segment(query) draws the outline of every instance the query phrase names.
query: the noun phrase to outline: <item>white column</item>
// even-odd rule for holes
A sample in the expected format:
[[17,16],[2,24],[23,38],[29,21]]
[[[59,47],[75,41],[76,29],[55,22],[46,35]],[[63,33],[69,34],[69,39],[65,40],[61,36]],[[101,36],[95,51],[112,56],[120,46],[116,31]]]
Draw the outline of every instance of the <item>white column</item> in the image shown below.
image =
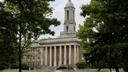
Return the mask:
[[47,67],[47,47],[45,47],[45,64]]
[[40,55],[40,62],[42,66],[43,64],[43,48],[41,48],[40,51],[41,52]]
[[45,48],[43,47],[42,51],[43,61],[43,65],[45,65]]
[[79,62],[79,46],[77,44],[77,62]]
[[54,66],[56,66],[56,46],[54,46]]
[[76,58],[77,60],[76,55],[77,55],[76,52],[77,54],[76,49],[76,45],[74,45],[74,64],[76,64]]
[[62,46],[60,46],[59,49],[59,54],[60,52],[59,57],[59,65],[63,64],[62,63]]
[[69,64],[71,64],[71,45],[69,45]]
[[78,48],[76,44],[76,61],[77,63],[78,61],[78,49],[77,48]]
[[80,46],[78,46],[78,63],[80,60]]
[[67,57],[66,54],[67,56],[66,52],[66,48],[67,49],[65,44],[64,49],[64,65],[68,64],[67,63]]
[[52,47],[48,47],[50,48],[50,66],[52,66]]

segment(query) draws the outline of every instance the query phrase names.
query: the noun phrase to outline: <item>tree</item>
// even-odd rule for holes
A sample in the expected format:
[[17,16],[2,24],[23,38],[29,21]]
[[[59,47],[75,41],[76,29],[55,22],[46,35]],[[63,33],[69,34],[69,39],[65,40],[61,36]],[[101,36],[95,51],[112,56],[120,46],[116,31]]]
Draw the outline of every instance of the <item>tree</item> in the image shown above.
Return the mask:
[[87,18],[85,22],[84,21],[84,25],[80,26],[80,30],[78,31],[78,35],[82,41],[82,46],[89,52],[84,55],[86,55],[85,59],[86,58],[88,63],[94,66],[98,66],[100,68],[104,67],[111,68],[115,68],[116,70],[116,72],[119,72],[118,68],[119,69],[120,67],[124,68],[125,71],[128,72],[126,69],[128,64],[127,64],[126,60],[128,60],[127,58],[128,54],[124,51],[127,51],[128,42],[127,38],[128,40],[128,24],[127,26],[128,20],[128,10],[127,12],[128,5],[128,1],[126,0],[92,0],[90,4],[82,7],[82,11],[83,11],[81,15]]
[[[56,26],[60,24],[60,22],[56,20],[58,19],[52,18],[50,18],[50,16],[52,13],[52,9],[53,8],[49,7],[49,1],[54,1],[52,0],[26,0],[28,1],[24,0],[5,0],[4,5],[5,6],[4,9],[7,13],[8,12],[12,14],[12,17],[11,18],[15,20],[13,20],[13,24],[14,26],[12,27],[11,25],[10,28],[12,28],[15,27],[12,33],[10,34],[14,34],[16,38],[17,44],[19,45],[17,45],[19,49],[19,72],[21,72],[21,65],[22,61],[21,63],[22,53],[24,52],[22,52],[24,47],[21,47],[25,45],[22,45],[25,42],[26,42],[30,43],[32,39],[36,39],[42,34],[52,34],[53,36],[54,32],[55,31],[52,31],[48,28],[52,25]],[[23,41],[23,42],[22,44],[21,42]],[[10,23],[9,21],[8,23]]]
[[[16,36],[13,32],[16,27],[13,23],[14,19],[13,17],[12,19],[12,14],[10,12],[6,12],[4,9],[4,5],[0,2],[0,70],[3,69],[11,67],[14,63],[15,64],[17,55],[16,52],[17,51],[16,46],[17,41],[16,40]],[[9,28],[12,27],[14,28]]]

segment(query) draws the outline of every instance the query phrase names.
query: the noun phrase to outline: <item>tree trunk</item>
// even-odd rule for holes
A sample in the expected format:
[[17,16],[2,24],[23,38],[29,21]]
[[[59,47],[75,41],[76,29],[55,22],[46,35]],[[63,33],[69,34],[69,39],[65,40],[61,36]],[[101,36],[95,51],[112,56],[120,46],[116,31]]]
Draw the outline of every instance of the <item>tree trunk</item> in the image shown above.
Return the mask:
[[21,65],[22,61],[21,63],[21,28],[20,26],[19,37],[19,72],[22,72],[22,70],[21,67],[22,69]]
[[112,69],[110,67],[110,72],[112,72]]
[[115,68],[116,72],[119,72],[119,68]]
[[124,70],[124,72],[128,72],[128,69],[127,68],[122,70]]
[[128,67],[123,67],[124,72],[128,72]]

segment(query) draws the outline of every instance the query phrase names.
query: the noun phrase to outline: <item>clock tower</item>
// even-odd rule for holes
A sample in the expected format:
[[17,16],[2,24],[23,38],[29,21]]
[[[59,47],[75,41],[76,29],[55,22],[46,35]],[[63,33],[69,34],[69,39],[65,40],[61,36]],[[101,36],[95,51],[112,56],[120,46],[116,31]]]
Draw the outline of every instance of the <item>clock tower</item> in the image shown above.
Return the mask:
[[61,37],[72,37],[76,36],[75,33],[76,28],[75,25],[76,27],[75,16],[75,8],[71,0],[69,0],[66,5],[64,9],[65,13],[64,27],[64,32],[61,32]]

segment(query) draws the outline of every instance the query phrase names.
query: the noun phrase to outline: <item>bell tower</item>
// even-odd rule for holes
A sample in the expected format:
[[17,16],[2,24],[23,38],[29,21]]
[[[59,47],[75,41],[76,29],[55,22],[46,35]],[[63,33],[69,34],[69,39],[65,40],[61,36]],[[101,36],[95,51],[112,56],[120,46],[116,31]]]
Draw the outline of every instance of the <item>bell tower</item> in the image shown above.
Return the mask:
[[64,32],[61,32],[61,36],[62,36],[66,37],[64,36],[68,37],[75,36],[75,32],[76,28],[75,25],[76,27],[75,16],[75,8],[71,0],[68,0],[68,1],[65,7],[64,8],[65,13],[64,11],[65,15],[65,16],[64,20],[65,18],[64,23]]
[[75,17],[75,8],[72,2],[70,1],[72,0],[69,0],[66,5],[64,9],[65,9],[65,16],[64,27],[64,31],[67,32],[74,32],[75,30],[75,24],[76,26]]

